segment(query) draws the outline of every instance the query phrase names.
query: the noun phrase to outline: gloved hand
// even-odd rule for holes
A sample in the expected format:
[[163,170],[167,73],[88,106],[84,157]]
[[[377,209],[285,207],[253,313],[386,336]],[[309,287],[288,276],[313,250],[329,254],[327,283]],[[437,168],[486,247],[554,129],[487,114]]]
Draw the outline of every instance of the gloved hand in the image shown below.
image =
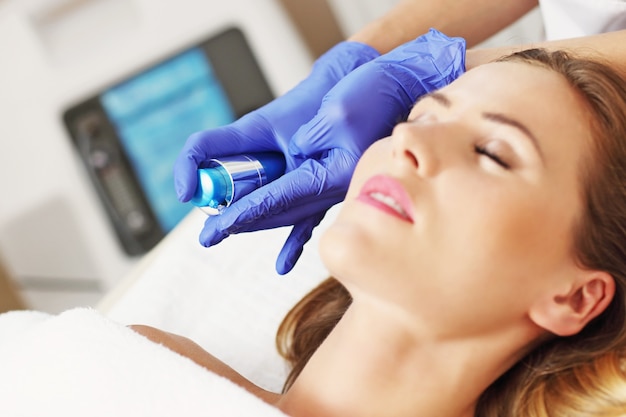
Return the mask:
[[310,75],[287,93],[229,125],[196,133],[189,137],[175,162],[174,170],[175,189],[180,202],[188,202],[194,194],[197,184],[197,168],[210,159],[227,155],[235,155],[248,152],[279,151],[286,155],[288,171],[300,164],[288,152],[289,141],[298,128],[312,118],[318,109],[325,94],[342,78],[357,67],[380,55],[377,51],[368,45],[355,42],[342,42],[332,48],[318,59],[314,64]]
[[[226,155],[234,155],[248,152],[279,151],[286,155],[287,171],[293,170],[303,162],[288,154],[289,141],[298,128],[311,119],[319,108],[323,97],[340,79],[359,66],[380,55],[373,47],[356,42],[341,42],[316,60],[308,77],[284,95],[274,100],[261,108],[249,113],[230,125],[199,132],[189,137],[175,162],[174,169],[175,189],[180,202],[188,202],[193,195],[197,186],[197,169],[210,159]],[[253,220],[261,216],[267,216],[277,208],[267,200],[261,205],[268,209],[264,211],[246,212],[247,216],[238,221],[234,219],[227,227],[222,226],[225,219],[208,217],[205,228],[200,237],[200,242],[205,246],[210,246],[219,242],[229,234],[241,231],[264,229],[273,227],[262,221],[252,224]],[[240,206],[234,206],[233,211],[228,210],[231,217]],[[279,225],[292,224],[290,219],[284,220]],[[245,210],[246,201],[241,207]],[[247,205],[253,204],[248,200]]]
[[[464,72],[465,41],[458,38],[452,39],[432,29],[429,33],[361,66],[344,77],[324,97],[318,112],[291,137],[282,137],[280,149],[284,152],[288,149],[288,171],[284,176],[239,200],[220,215],[207,219],[199,240],[206,246],[218,243],[230,234],[294,224],[293,229],[279,255],[276,266],[278,272],[284,274],[291,270],[301,253],[304,245],[329,208],[344,198],[354,168],[363,151],[376,140],[389,134],[396,123],[404,119],[419,96],[447,84]],[[252,148],[255,138],[250,136],[245,150],[239,145],[227,145],[229,153],[257,150],[262,150],[257,147]]]
[[328,149],[339,148],[359,157],[376,140],[389,135],[397,123],[406,119],[412,107],[420,96],[449,84],[465,71],[465,41],[460,38],[450,38],[432,28],[428,33],[398,47],[386,54],[379,57],[353,72],[339,83],[324,97],[321,108],[313,119],[297,131],[290,143],[289,152],[296,157],[315,158]]

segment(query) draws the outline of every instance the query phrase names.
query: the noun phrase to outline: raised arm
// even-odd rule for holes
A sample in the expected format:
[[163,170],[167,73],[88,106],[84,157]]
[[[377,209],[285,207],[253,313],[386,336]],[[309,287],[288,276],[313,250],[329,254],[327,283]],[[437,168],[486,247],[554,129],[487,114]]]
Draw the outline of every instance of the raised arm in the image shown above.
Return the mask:
[[[366,43],[384,54],[396,46],[425,33],[431,26],[449,35],[465,38],[468,48],[475,46],[509,25],[538,5],[538,0],[503,1],[499,0],[456,1],[452,0],[431,1],[421,0],[402,0],[386,14],[370,23],[356,33],[350,36],[350,40]],[[480,49],[468,49],[466,59],[466,68],[470,69],[516,51],[536,47],[551,49],[565,49],[578,56],[600,58],[626,74],[626,30],[614,32],[569,39],[511,46]]]
[[469,48],[485,40],[523,16],[538,4],[537,0],[518,0],[514,1],[488,0],[461,1],[457,0],[402,0],[384,16],[370,23],[349,38],[352,40],[368,44],[382,53],[386,53],[395,47],[417,37],[426,32],[432,27],[450,36],[464,38]]

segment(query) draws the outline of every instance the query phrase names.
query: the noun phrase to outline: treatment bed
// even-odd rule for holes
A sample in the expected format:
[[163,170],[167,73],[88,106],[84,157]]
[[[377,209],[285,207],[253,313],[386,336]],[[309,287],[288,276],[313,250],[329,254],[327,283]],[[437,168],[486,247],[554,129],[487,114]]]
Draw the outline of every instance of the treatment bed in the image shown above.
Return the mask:
[[205,218],[205,213],[195,209],[109,293],[96,308],[76,308],[57,315],[31,311],[4,313],[0,320],[0,416],[62,415],[67,416],[143,415],[156,416],[282,416],[281,412],[249,394],[240,387],[166,348],[151,342],[125,326],[131,324],[145,324],[188,337],[257,385],[279,393],[288,370],[286,364],[276,351],[274,340],[277,328],[287,311],[307,292],[328,275],[317,254],[319,234],[334,215],[332,210],[316,231],[295,268],[286,276],[277,275],[274,268],[275,259],[289,232],[288,228],[234,235],[213,248],[203,248],[197,240]]

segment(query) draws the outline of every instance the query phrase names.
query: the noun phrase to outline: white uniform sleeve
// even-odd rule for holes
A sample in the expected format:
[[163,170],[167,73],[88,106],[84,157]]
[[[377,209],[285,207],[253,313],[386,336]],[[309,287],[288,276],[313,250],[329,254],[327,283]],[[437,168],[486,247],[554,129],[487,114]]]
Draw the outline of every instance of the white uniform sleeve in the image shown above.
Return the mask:
[[570,38],[602,33],[623,29],[626,29],[626,0],[540,0],[541,11],[543,18],[547,40],[553,40]]

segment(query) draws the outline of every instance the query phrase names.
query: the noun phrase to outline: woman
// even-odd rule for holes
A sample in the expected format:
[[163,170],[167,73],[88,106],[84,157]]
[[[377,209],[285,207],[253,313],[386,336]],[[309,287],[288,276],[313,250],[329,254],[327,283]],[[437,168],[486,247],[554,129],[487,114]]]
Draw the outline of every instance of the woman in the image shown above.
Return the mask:
[[607,385],[617,381],[623,393],[626,381],[622,360],[626,339],[626,83],[605,65],[533,49],[469,71],[452,84],[419,100],[406,123],[398,124],[390,137],[374,143],[360,159],[340,214],[321,239],[322,260],[334,276],[295,307],[279,330],[279,346],[295,367],[282,396],[262,392],[186,340],[143,327],[138,330],[234,380],[292,416],[376,415],[395,416],[472,416],[615,415],[626,412],[626,399]]

